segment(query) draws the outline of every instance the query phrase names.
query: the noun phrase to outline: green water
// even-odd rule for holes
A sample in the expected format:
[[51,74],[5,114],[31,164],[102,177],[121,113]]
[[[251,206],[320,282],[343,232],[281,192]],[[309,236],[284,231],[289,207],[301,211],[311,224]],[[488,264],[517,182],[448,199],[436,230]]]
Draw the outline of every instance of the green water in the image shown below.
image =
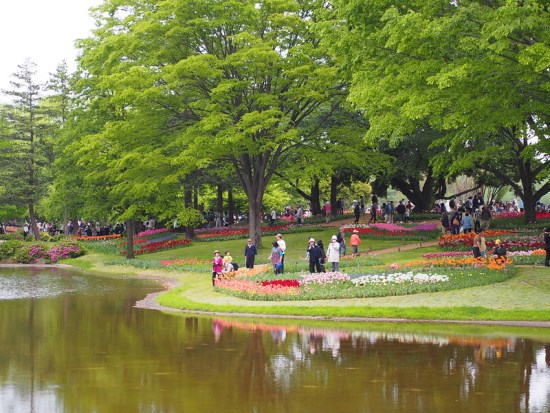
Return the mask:
[[159,287],[144,281],[96,277],[79,272],[38,270],[33,273],[3,269],[0,273],[0,412],[50,413],[63,412],[132,413],[205,412],[265,413],[452,412],[486,413],[499,412],[550,412],[550,345],[546,340],[499,333],[489,329],[476,329],[476,334],[454,333],[449,329],[395,325],[357,324],[355,328],[348,325],[200,317],[134,308],[135,301]]

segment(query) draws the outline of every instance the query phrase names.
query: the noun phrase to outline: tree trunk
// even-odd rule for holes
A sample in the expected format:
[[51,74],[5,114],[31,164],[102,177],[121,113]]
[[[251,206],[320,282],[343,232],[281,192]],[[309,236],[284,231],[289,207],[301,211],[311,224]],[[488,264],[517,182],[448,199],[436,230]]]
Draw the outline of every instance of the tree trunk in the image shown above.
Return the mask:
[[234,224],[234,219],[235,207],[233,193],[233,189],[229,187],[228,192],[228,205],[229,223],[230,225]]
[[256,202],[256,197],[251,197],[254,199],[249,199],[249,236],[253,241],[257,248],[261,248],[262,244],[262,220],[261,213],[262,209],[261,206],[261,202]]
[[[192,189],[185,189],[184,192],[184,202],[185,208],[191,208],[191,206],[193,199],[193,193]],[[194,230],[193,226],[187,225],[185,229],[186,237],[188,239],[192,239],[194,235]]]
[[336,209],[335,207],[337,199],[337,189],[338,185],[340,182],[338,178],[332,175],[331,180],[331,184],[330,199],[331,211],[331,215],[336,215]]
[[195,186],[193,189],[193,207],[198,210],[198,188]]
[[63,220],[63,232],[65,237],[69,236],[68,235],[68,223],[69,221],[68,216],[67,209],[65,208]]
[[314,182],[311,188],[310,202],[310,206],[312,215],[319,215],[323,212],[321,210],[320,195],[320,187],[319,189],[320,180],[317,178],[315,178]]
[[222,185],[218,185],[217,188],[217,211],[223,218],[223,189]]
[[33,205],[29,205],[29,215],[31,223],[31,229],[36,241],[40,241],[41,239],[40,232],[37,226],[36,218]]
[[135,258],[133,245],[134,236],[135,232],[135,223],[134,219],[129,219],[126,224],[127,226],[127,236],[126,257],[128,259],[133,259]]

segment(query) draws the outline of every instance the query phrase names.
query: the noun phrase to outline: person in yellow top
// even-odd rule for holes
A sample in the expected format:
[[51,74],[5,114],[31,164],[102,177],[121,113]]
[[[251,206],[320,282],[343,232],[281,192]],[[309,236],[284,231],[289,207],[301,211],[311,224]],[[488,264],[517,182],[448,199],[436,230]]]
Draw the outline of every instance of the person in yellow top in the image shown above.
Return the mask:
[[358,230],[354,229],[352,234],[350,238],[350,244],[352,247],[353,252],[352,255],[353,258],[359,255],[358,250],[358,245],[362,243],[362,242],[358,235]]
[[225,254],[223,258],[223,264],[224,272],[229,272],[234,270],[233,263],[233,259],[231,255],[230,256],[230,251],[225,251]]

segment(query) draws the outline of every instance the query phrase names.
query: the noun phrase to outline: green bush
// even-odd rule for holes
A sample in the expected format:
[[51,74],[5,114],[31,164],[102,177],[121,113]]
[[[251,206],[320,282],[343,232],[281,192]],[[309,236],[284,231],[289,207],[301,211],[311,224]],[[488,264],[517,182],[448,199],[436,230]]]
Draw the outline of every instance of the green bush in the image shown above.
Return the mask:
[[10,240],[8,241],[0,242],[0,260],[6,260],[12,258],[13,258],[16,253],[20,249],[23,242],[18,240]]

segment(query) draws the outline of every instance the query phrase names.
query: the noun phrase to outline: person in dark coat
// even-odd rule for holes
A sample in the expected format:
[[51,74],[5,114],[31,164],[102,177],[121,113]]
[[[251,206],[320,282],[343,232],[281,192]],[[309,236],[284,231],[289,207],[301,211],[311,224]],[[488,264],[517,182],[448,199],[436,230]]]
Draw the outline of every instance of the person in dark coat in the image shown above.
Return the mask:
[[257,255],[257,250],[255,245],[253,244],[252,239],[248,239],[247,242],[247,246],[246,244],[244,252],[245,260],[245,264],[246,268],[251,269],[254,267],[255,256]]
[[309,259],[309,269],[310,273],[321,273],[320,261],[321,257],[322,257],[321,250],[315,242],[315,238],[310,238],[309,241],[307,251],[307,255]]

